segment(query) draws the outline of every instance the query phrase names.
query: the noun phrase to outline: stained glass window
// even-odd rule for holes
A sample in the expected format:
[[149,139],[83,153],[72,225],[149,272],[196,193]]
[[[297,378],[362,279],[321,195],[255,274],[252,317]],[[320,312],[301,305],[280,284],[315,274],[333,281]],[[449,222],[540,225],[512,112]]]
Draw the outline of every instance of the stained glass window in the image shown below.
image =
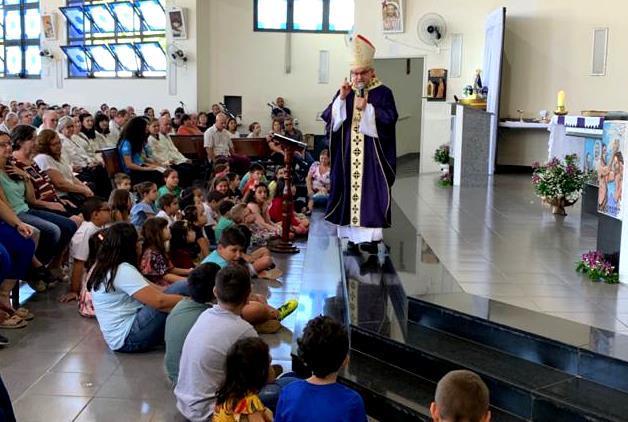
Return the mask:
[[254,0],[254,31],[298,32],[344,33],[352,30],[354,21],[354,0]]
[[0,77],[16,77],[20,78],[39,77],[41,73],[41,60],[39,43],[41,31],[39,4],[39,0],[0,0]]
[[165,77],[167,64],[166,51],[166,29],[165,0],[114,0],[106,2],[95,0],[67,0],[67,6],[60,8],[67,22],[67,45],[63,49],[68,61],[68,76],[73,77],[117,77],[121,78],[138,77]]

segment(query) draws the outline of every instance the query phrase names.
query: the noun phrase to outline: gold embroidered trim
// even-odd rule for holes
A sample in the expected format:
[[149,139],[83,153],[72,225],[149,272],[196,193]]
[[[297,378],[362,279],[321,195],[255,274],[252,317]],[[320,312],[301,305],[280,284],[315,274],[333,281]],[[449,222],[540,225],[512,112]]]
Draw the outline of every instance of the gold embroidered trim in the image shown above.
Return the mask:
[[351,149],[350,182],[350,215],[349,226],[360,226],[361,214],[362,178],[363,174],[364,154],[364,135],[360,132],[359,127],[362,115],[362,112],[356,108],[356,101],[354,101],[353,115],[352,120],[350,148]]

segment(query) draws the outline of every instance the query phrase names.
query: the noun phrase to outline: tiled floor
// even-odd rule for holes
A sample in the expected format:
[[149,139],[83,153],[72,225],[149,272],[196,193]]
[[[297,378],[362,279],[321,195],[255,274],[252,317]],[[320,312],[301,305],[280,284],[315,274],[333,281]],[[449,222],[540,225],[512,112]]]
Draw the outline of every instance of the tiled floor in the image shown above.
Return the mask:
[[[535,196],[528,175],[497,175],[489,188],[442,188],[436,185],[437,175],[425,175],[418,178],[410,170],[402,172],[393,189],[393,227],[387,231],[385,238],[391,249],[391,257],[409,295],[422,283],[415,283],[418,277],[436,277],[420,257],[425,251],[424,241],[443,265],[446,277],[438,272],[440,293],[459,289],[474,294],[598,327],[628,334],[628,287],[624,285],[609,285],[592,282],[574,271],[575,263],[582,253],[596,247],[597,222],[594,216],[582,216],[579,204],[567,209],[568,217],[555,217]],[[415,229],[414,237],[407,228],[411,224]]]
[[[11,345],[0,349],[0,372],[14,403],[17,420],[21,422],[102,421],[180,421],[171,389],[163,368],[163,350],[134,355],[113,353],[106,346],[95,320],[86,319],[78,315],[76,304],[63,305],[56,302],[56,298],[66,287],[60,286],[49,292],[34,296],[28,305],[36,317],[27,328],[19,330],[3,330],[2,334],[10,338]],[[302,253],[277,259],[278,266],[284,270],[283,284],[254,281],[255,292],[269,294],[269,304],[277,306],[287,299],[298,297],[300,291],[306,248],[302,243]],[[270,346],[274,363],[279,363],[289,370],[291,366],[290,352],[297,319],[292,316],[283,321],[283,329],[277,334],[262,336]]]

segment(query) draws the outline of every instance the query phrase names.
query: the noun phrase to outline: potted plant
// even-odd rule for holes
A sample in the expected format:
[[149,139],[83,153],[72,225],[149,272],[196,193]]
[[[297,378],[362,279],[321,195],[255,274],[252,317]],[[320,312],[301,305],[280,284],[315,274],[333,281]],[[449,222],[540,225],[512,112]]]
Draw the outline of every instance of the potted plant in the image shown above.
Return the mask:
[[440,168],[442,173],[448,172],[449,170],[450,157],[449,150],[449,145],[443,144],[436,149],[433,157],[434,161],[440,164]]
[[565,207],[573,205],[580,197],[586,177],[584,173],[577,165],[577,154],[566,155],[564,162],[555,157],[548,162],[542,165],[537,162],[532,164],[533,169],[532,182],[534,186],[536,194],[546,203],[552,207],[552,213],[559,215],[566,215]]
[[576,271],[586,274],[592,281],[596,282],[603,281],[609,284],[614,284],[619,283],[619,274],[615,271],[615,267],[608,261],[604,257],[603,253],[596,250],[592,250],[582,255],[581,259],[577,264]]

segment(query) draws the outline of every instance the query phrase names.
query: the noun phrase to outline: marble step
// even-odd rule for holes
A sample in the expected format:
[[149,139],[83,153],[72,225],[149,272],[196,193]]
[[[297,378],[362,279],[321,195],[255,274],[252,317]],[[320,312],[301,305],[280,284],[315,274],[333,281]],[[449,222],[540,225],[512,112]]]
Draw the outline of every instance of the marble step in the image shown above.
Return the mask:
[[580,421],[590,420],[601,421],[623,421],[628,413],[628,394],[582,379],[548,366],[537,364],[486,346],[409,322],[405,342],[400,342],[353,326],[351,332],[351,348],[435,383],[446,373],[455,369],[470,369],[479,374],[487,384],[491,392],[491,404],[525,420]]
[[[459,294],[447,299],[440,298],[439,304],[413,297],[408,298],[408,320],[503,352],[530,362],[554,368],[571,375],[583,378],[608,387],[628,392],[628,337],[623,335],[545,314],[466,294]],[[474,313],[474,309],[485,309],[490,319],[479,313]],[[469,306],[469,301],[473,302],[476,306]]]
[[[365,402],[369,416],[382,421],[408,422],[413,421],[431,421],[429,407],[434,397],[436,383],[430,381],[393,366],[366,354],[356,351],[352,351],[349,366],[339,374],[339,381],[359,392]],[[499,409],[491,407],[492,421],[501,422],[512,422],[525,421],[523,419],[513,416]]]

